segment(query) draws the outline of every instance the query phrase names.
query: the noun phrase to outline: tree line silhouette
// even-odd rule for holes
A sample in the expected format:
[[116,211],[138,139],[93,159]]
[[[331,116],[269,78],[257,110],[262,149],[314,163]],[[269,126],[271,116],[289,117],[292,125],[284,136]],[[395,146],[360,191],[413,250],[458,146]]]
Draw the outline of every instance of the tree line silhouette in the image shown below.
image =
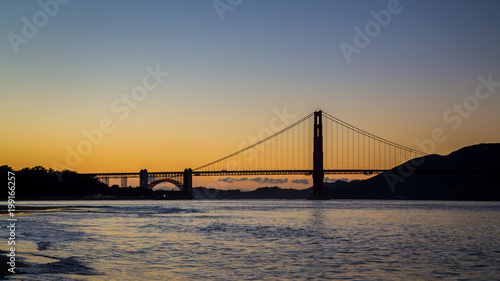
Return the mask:
[[[31,199],[35,200],[46,199],[76,199],[91,198],[95,199],[108,198],[151,198],[160,197],[160,192],[140,188],[130,187],[122,188],[116,185],[109,187],[105,184],[94,178],[72,171],[65,170],[61,172],[51,169],[47,169],[41,166],[36,166],[32,168],[24,168],[18,171],[14,171],[10,166],[4,165],[0,167],[1,174],[5,175],[4,179],[5,183],[4,186],[7,186],[7,171],[15,172],[16,188],[16,198],[27,200]],[[7,192],[1,196],[7,198]]]

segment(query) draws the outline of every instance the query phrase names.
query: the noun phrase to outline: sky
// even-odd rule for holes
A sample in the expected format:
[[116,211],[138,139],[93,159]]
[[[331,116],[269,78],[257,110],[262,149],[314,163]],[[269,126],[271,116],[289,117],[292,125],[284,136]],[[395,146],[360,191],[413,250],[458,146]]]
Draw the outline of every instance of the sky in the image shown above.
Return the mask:
[[18,169],[40,165],[48,168],[74,170],[80,172],[136,172],[144,168],[153,171],[176,171],[200,166],[238,150],[240,144],[259,134],[279,112],[295,116],[294,122],[316,110],[321,110],[371,133],[400,144],[430,153],[447,154],[464,146],[500,141],[500,70],[499,1],[335,1],[203,0],[193,1],[111,1],[51,0],[29,1],[0,0],[0,46],[1,124],[0,163]]

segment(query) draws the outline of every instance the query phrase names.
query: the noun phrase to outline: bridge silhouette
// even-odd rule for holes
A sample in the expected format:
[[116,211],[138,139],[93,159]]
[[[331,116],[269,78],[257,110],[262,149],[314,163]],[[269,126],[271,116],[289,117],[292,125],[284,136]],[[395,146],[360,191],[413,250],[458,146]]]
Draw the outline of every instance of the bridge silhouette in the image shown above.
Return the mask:
[[156,185],[166,182],[172,183],[179,188],[180,198],[192,199],[192,176],[233,176],[256,175],[307,175],[313,177],[313,193],[309,199],[326,199],[323,189],[324,174],[379,174],[416,157],[426,155],[423,152],[395,143],[362,130],[327,113],[321,111],[317,111],[308,115],[278,132],[267,131],[268,136],[255,143],[226,156],[194,169],[187,169],[183,171],[163,172],[148,172],[145,168],[138,173],[90,173],[86,175],[97,178],[109,186],[109,179],[116,178],[121,179],[121,186],[126,187],[129,178],[139,178],[140,187],[151,189]]

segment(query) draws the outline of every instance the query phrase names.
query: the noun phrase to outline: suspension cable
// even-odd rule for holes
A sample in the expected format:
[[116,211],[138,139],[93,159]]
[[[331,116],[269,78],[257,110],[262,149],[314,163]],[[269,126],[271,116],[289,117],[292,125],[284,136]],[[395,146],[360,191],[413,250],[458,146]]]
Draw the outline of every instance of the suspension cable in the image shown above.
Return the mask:
[[226,156],[214,161],[194,169],[193,170],[193,171],[202,169],[217,163],[225,160],[239,154],[255,147],[279,135],[291,129],[314,115],[314,113],[312,113],[285,128],[280,131],[273,134],[257,142],[238,151]]

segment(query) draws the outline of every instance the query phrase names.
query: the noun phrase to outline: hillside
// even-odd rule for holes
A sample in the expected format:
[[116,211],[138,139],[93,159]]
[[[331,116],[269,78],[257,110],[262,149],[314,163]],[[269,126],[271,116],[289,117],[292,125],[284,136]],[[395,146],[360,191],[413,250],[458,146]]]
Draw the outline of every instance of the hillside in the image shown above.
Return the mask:
[[429,155],[409,161],[392,169],[388,172],[378,175],[366,180],[344,183],[326,184],[325,188],[329,198],[368,198],[389,199],[394,198],[419,200],[423,199],[444,200],[500,200],[500,144],[479,144],[460,149],[445,156],[435,155]]

